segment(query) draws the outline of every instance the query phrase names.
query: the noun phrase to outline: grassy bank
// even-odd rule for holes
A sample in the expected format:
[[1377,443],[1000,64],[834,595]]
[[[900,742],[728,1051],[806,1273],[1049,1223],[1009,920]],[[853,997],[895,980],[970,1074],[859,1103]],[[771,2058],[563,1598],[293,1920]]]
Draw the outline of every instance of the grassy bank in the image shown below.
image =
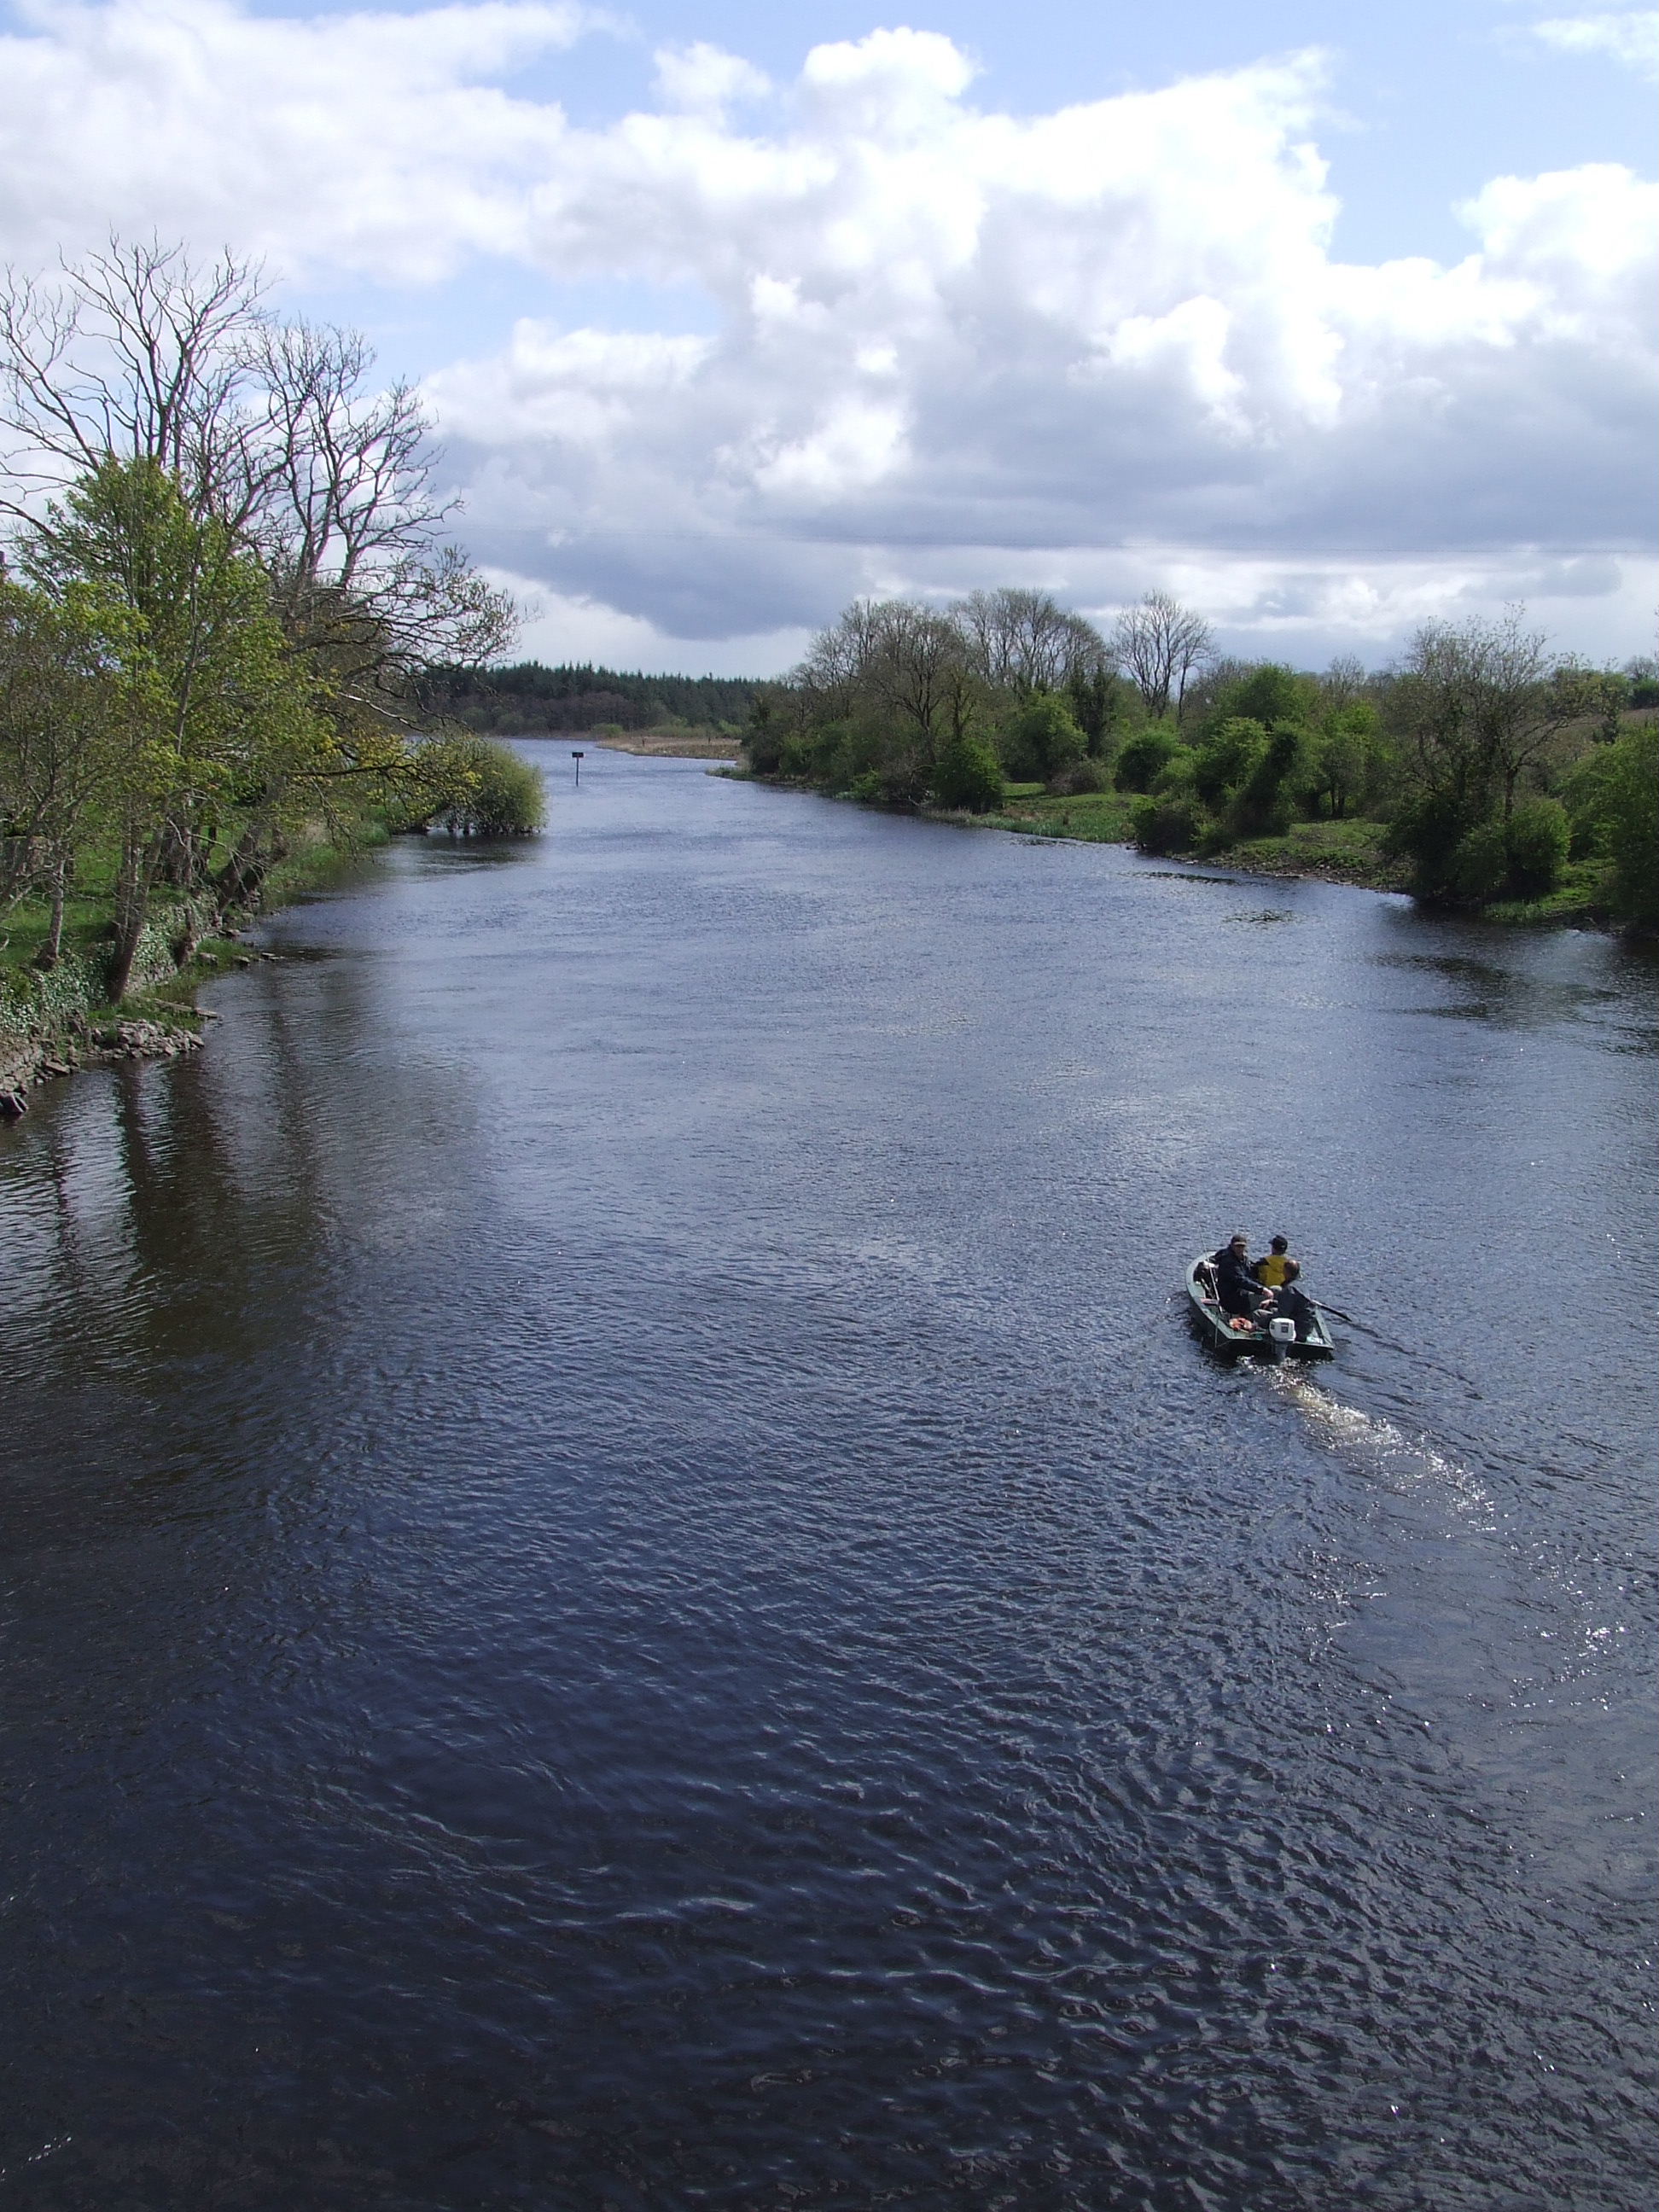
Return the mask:
[[[741,757],[740,740],[736,737],[691,727],[653,728],[634,731],[585,732],[572,741],[590,743],[602,749],[647,757],[672,757],[734,762]],[[525,732],[526,736],[540,737],[543,732]],[[562,741],[567,733],[558,732],[557,736]]]
[[[1384,852],[1385,825],[1374,820],[1296,823],[1283,835],[1246,841],[1181,865],[1218,866],[1269,876],[1310,878],[1383,891],[1404,891],[1408,886],[1409,863]],[[1133,798],[1119,793],[1066,799],[1047,793],[1041,787],[1014,787],[1001,813],[978,818],[987,824],[1049,837],[1132,843]],[[1605,867],[1595,862],[1569,862],[1555,890],[1536,900],[1493,902],[1478,909],[1483,919],[1514,926],[1608,927]]]
[[[1401,892],[1408,888],[1409,864],[1384,852],[1385,824],[1371,820],[1296,823],[1285,834],[1246,841],[1209,854],[1174,856],[1169,866],[1230,869],[1266,876],[1309,878],[1381,891]],[[1006,786],[1002,810],[979,815],[931,808],[921,810],[927,818],[1059,840],[1133,845],[1135,795],[1115,792],[1071,796],[1055,795],[1039,783]],[[1613,926],[1606,905],[1606,868],[1595,863],[1568,863],[1557,890],[1539,900],[1498,902],[1474,909],[1483,919],[1514,926],[1607,928]]]
[[[1264,874],[1308,876],[1374,889],[1396,890],[1404,887],[1406,868],[1382,853],[1383,824],[1370,821],[1297,823],[1283,836],[1255,839],[1204,857],[1201,866],[1223,866]],[[1136,795],[1117,792],[1069,796],[1052,794],[1042,784],[1007,786],[1002,810],[988,815],[941,817],[1037,836],[1085,842],[1133,843]]]
[[266,878],[256,907],[222,910],[204,895],[155,895],[130,988],[118,1006],[109,1001],[105,983],[112,932],[114,855],[90,855],[65,912],[59,960],[49,971],[36,963],[49,932],[51,911],[44,900],[24,900],[9,909],[0,927],[0,1094],[16,1103],[34,1082],[105,1060],[187,1048],[198,1036],[202,1018],[194,1000],[201,983],[254,958],[233,934],[257,911],[265,911],[344,873],[362,849],[387,841],[384,825],[370,821],[352,847],[343,848],[319,836],[298,842]]
[[1375,890],[1397,891],[1406,889],[1410,865],[1383,852],[1384,825],[1372,820],[1295,823],[1285,834],[1244,841],[1207,857],[1211,863],[1265,874],[1311,877]]

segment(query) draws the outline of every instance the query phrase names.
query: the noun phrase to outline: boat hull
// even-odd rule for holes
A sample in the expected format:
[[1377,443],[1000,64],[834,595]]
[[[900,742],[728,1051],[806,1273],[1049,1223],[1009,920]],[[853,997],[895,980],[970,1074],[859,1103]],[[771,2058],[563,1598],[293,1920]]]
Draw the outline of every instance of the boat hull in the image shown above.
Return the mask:
[[1247,1330],[1235,1329],[1217,1300],[1210,1295],[1199,1273],[1207,1262],[1206,1255],[1192,1261],[1185,1272],[1189,1316],[1196,1333],[1215,1355],[1231,1361],[1244,1355],[1275,1363],[1285,1359],[1307,1362],[1331,1359],[1336,1348],[1322,1314],[1316,1310],[1308,1335],[1287,1343],[1279,1343],[1264,1329],[1253,1325]]

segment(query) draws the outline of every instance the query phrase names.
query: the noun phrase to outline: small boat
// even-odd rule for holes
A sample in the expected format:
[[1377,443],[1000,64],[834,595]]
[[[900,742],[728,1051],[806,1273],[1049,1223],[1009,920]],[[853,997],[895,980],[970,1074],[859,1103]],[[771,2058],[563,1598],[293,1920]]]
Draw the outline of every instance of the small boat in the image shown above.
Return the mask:
[[1335,1347],[1322,1312],[1316,1305],[1305,1334],[1298,1336],[1289,1319],[1265,1316],[1261,1322],[1238,1324],[1220,1306],[1212,1260],[1206,1254],[1194,1260],[1185,1271],[1190,1314],[1194,1327],[1211,1349],[1228,1359],[1247,1354],[1274,1363],[1286,1358],[1319,1360],[1333,1358]]

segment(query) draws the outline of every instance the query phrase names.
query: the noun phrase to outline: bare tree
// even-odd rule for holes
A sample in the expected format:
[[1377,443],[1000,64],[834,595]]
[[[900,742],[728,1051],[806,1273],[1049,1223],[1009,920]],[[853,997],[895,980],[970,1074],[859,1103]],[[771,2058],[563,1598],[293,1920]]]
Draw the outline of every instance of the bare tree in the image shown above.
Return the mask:
[[10,460],[10,475],[26,494],[22,502],[0,495],[0,510],[38,515],[40,493],[60,490],[109,457],[149,459],[168,473],[197,514],[212,512],[235,527],[244,520],[252,497],[242,402],[248,377],[246,339],[264,321],[263,281],[258,270],[226,254],[205,270],[197,268],[182,247],[112,240],[107,251],[64,270],[61,282],[47,288],[9,273],[0,290],[0,419],[22,443]]
[[867,708],[908,723],[925,738],[932,738],[942,714],[961,708],[963,684],[970,676],[969,649],[962,630],[950,617],[910,600],[857,601],[814,640],[793,681],[814,696],[819,716],[847,715]]
[[891,797],[918,797],[926,787],[939,749],[969,729],[983,691],[963,630],[952,617],[915,601],[857,601],[814,640],[788,688],[802,726],[811,728],[842,721],[880,726],[887,757],[883,775]]
[[1086,678],[1110,669],[1111,659],[1103,640],[1086,618],[1062,607],[1051,595],[1030,589],[1006,587],[970,593],[951,611],[969,643],[977,672],[986,682],[1003,690],[1059,690],[1076,678]]
[[1475,820],[1495,798],[1506,821],[1512,812],[1521,777],[1547,763],[1563,730],[1586,713],[1585,673],[1571,662],[1552,663],[1545,635],[1524,629],[1522,609],[1514,606],[1498,621],[1474,617],[1461,624],[1431,623],[1418,630],[1389,695],[1389,713],[1413,750],[1421,786],[1447,797]]
[[21,495],[0,504],[33,537],[50,536],[58,508],[44,501],[109,459],[151,460],[167,473],[198,520],[211,517],[259,557],[271,580],[274,605],[293,644],[318,658],[345,705],[393,714],[416,667],[435,661],[481,661],[505,649],[516,622],[509,598],[490,587],[445,538],[456,503],[433,492],[440,455],[419,398],[405,382],[374,389],[372,351],[356,332],[276,320],[267,309],[260,271],[228,254],[204,270],[181,247],[112,243],[46,288],[13,276],[0,289],[0,419],[21,445],[10,466]]
[[1212,631],[1207,621],[1164,592],[1153,592],[1120,615],[1112,632],[1111,646],[1117,660],[1136,684],[1152,718],[1162,719],[1173,709],[1179,721],[1190,679],[1213,655]]
[[874,648],[866,669],[866,680],[882,707],[912,725],[929,749],[947,727],[953,731],[962,720],[967,698],[968,661],[961,631],[951,619],[933,610],[897,599],[882,605],[875,629]]
[[1334,657],[1319,681],[1322,702],[1328,708],[1339,710],[1352,704],[1363,696],[1370,679],[1363,663],[1355,655],[1338,655]]
[[329,327],[265,322],[255,334],[249,352],[261,410],[249,444],[262,458],[259,500],[248,519],[287,631],[327,665],[335,686],[357,704],[386,712],[402,694],[410,672],[425,662],[476,664],[496,655],[509,643],[515,620],[509,599],[489,586],[455,548],[437,542],[459,502],[435,495],[432,480],[440,459],[419,396],[402,380],[379,392],[367,386],[374,356],[359,334]]

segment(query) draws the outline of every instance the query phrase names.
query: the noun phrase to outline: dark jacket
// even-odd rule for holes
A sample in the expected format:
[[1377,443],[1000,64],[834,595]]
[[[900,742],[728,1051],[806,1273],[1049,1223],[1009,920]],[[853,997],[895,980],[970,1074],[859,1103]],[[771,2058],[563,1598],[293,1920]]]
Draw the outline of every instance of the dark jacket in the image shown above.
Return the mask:
[[1228,1245],[1212,1255],[1217,1278],[1218,1298],[1224,1310],[1231,1314],[1246,1316],[1253,1314],[1263,1294],[1261,1287],[1252,1276],[1248,1261],[1241,1261]]

